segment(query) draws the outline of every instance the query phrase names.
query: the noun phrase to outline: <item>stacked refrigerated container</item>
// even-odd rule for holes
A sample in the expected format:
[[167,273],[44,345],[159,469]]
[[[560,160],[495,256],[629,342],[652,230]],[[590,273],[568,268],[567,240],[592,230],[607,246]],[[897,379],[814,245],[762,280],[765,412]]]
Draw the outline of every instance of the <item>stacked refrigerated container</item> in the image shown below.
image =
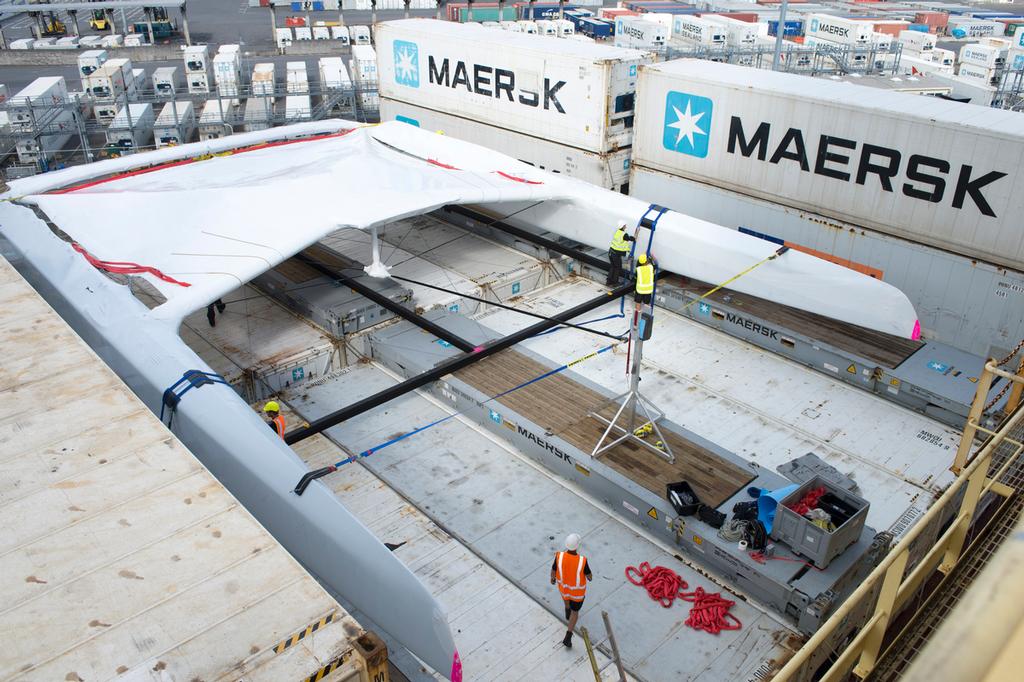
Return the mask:
[[209,50],[207,45],[185,47],[183,57],[185,68],[185,75],[189,94],[210,93],[209,62]]
[[309,91],[308,79],[306,65],[305,61],[294,61],[286,63],[286,91],[288,95],[299,94],[307,94]]
[[77,59],[78,71],[78,75],[83,79],[88,77],[105,63],[108,58],[108,54],[106,50],[88,50],[79,54]]
[[540,167],[615,189],[621,189],[628,183],[629,153],[633,135],[634,98],[637,66],[653,62],[654,53],[590,43],[553,39],[522,33],[495,32],[476,26],[426,20],[403,20],[378,24],[377,41],[382,118],[406,120],[497,150]]
[[[349,68],[352,80],[358,92],[357,100],[361,108],[368,111],[372,111],[378,109],[380,105],[380,99],[378,91],[378,66],[376,50],[372,46],[354,44],[351,48],[351,58]],[[378,34],[378,43],[380,39]]]
[[240,54],[234,45],[223,45],[213,59],[213,69],[215,85],[220,96],[235,99],[239,96],[241,80],[241,67]]
[[147,146],[152,137],[155,120],[152,103],[130,103],[120,108],[107,130],[106,136],[108,145],[119,149],[123,153],[142,149]]
[[685,14],[673,15],[671,40],[683,49],[695,47],[722,48],[726,46],[727,36],[725,28],[721,25],[703,18]]
[[194,108],[192,102],[184,101],[180,102],[169,102],[164,105],[154,124],[154,140],[157,147],[185,144],[190,141],[196,127],[196,122]]
[[636,133],[632,157],[631,193],[641,199],[833,259],[868,267],[909,295],[919,313],[925,336],[983,355],[1024,335],[1018,291],[1024,291],[1024,235],[1018,221],[1024,210],[1024,176],[1016,172],[1024,152],[1024,118],[1003,111],[821,79],[696,60],[679,60],[641,68]]
[[275,63],[259,63],[254,66],[251,80],[252,92],[253,96],[262,96],[269,100],[270,104],[273,104],[276,84],[275,67]]
[[66,81],[63,77],[39,77],[5,102],[10,126],[14,133],[32,133],[32,137],[24,137],[16,142],[16,152],[20,163],[31,163],[49,160],[68,143],[75,130],[74,113],[69,103]]
[[651,50],[659,52],[664,51],[667,45],[670,31],[664,24],[647,21],[637,18],[618,17],[615,21],[614,45],[618,47]]
[[233,134],[233,128],[231,124],[232,112],[231,99],[212,99],[206,101],[197,123],[200,142],[220,138]]
[[167,66],[155,69],[152,77],[153,87],[155,93],[157,97],[162,97],[173,98],[177,90],[177,79],[178,67]]

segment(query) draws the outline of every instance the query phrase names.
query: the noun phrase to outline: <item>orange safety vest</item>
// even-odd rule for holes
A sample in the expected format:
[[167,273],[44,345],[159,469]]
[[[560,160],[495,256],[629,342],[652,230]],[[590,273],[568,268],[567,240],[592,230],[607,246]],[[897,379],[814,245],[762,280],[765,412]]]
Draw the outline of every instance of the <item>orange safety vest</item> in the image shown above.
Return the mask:
[[586,593],[586,580],[585,575],[586,557],[566,552],[559,552],[556,556],[556,574],[558,589],[563,599],[569,601],[583,601]]
[[284,439],[286,427],[284,417],[280,414],[271,420],[271,424],[272,424],[278,436]]

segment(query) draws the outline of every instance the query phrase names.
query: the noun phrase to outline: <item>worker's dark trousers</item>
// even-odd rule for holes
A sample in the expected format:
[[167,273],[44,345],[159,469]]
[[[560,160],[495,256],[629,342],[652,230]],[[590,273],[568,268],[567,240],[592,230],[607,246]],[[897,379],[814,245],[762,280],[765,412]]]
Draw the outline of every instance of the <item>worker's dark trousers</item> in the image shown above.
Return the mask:
[[608,253],[610,264],[610,268],[606,282],[607,285],[615,286],[621,283],[623,275],[623,252],[609,249]]

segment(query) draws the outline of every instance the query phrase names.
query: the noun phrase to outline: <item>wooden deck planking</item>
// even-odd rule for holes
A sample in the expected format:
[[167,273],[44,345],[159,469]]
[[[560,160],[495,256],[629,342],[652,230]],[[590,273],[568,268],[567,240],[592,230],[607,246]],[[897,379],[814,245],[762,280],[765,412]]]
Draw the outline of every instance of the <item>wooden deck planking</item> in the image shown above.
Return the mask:
[[[601,461],[659,496],[665,495],[666,484],[684,480],[690,483],[701,500],[714,507],[718,507],[754,478],[752,472],[728,462],[717,455],[671,431],[662,430],[677,461],[671,463],[635,443],[622,443],[599,457]],[[557,436],[588,454],[600,439],[606,425],[590,416],[590,411],[596,411],[610,419],[617,408],[603,395],[562,374],[556,374],[500,398],[497,402],[543,427],[548,434]],[[506,351],[457,372],[456,377],[488,395],[496,395],[547,372],[550,368],[518,352]]]

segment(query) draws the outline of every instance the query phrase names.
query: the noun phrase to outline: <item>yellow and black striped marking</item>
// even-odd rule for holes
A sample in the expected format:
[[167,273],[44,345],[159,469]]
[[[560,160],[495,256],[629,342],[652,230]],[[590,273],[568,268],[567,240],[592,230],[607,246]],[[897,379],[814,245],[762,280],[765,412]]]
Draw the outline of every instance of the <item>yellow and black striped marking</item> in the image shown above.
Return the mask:
[[[335,618],[336,612],[332,613],[319,620],[311,624],[304,629],[290,636],[279,643],[274,648],[274,652],[279,654],[297,643],[314,632],[332,622]],[[315,677],[317,680],[321,677]]]
[[352,655],[352,651],[350,650],[322,668],[312,675],[306,678],[303,682],[318,682],[345,663]]

